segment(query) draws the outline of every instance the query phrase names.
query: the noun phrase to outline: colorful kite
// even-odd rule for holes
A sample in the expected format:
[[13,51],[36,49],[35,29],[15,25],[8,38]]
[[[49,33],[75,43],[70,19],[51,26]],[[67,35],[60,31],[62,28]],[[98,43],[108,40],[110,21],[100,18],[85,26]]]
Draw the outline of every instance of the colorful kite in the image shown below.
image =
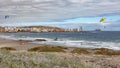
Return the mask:
[[7,15],[6,14],[5,19],[9,18],[9,15]]
[[100,23],[104,26],[105,29],[107,27],[104,25],[104,21],[107,19],[103,17],[100,19]]

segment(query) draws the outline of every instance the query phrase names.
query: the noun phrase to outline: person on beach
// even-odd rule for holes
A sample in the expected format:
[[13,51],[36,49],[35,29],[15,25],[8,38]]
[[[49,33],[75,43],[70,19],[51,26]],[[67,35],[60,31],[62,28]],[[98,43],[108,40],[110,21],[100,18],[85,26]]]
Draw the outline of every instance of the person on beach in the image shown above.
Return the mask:
[[57,41],[59,39],[57,37],[53,40]]

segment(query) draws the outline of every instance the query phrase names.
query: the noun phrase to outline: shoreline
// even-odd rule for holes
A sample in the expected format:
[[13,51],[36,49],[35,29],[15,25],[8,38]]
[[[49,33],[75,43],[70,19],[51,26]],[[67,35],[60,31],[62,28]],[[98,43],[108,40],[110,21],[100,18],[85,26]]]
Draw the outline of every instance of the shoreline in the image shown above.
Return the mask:
[[109,51],[111,54],[111,52],[115,52],[115,54],[118,50],[119,53],[120,50],[109,49],[107,48],[89,48],[75,47],[63,46],[55,45],[41,44],[34,43],[30,43],[30,41],[26,40],[12,40],[8,39],[0,38],[0,48],[8,47],[15,48],[17,52],[18,51],[28,51],[29,49],[43,47],[49,47],[47,48],[52,47],[56,47],[65,48],[66,50],[66,52],[70,53],[70,51],[75,50],[73,49],[80,50],[78,49],[86,50],[92,53],[92,52],[97,51],[102,51],[100,52],[105,51]]
[[[94,66],[92,68],[119,68],[120,66],[120,59],[119,61],[120,55],[120,50],[118,51],[119,50],[114,50],[103,48],[99,49],[99,48],[94,49],[86,48],[78,48],[57,46],[53,46],[49,45],[51,46],[41,44],[29,43],[28,41],[20,40],[12,40],[0,38],[0,54],[1,52],[3,56],[6,55],[10,56],[15,55],[17,56],[15,57],[20,57],[20,55],[23,55],[25,57],[29,57],[29,55],[33,55],[35,57],[37,56],[40,57],[41,55],[46,56],[47,54],[48,58],[52,56],[50,55],[54,55],[51,57],[56,57],[56,59],[57,59],[62,57],[62,58],[70,60],[69,57],[71,57],[71,59],[75,58],[79,60],[86,65],[90,65]],[[2,53],[1,48],[7,49],[11,52],[8,54],[5,52]],[[56,63],[58,63],[53,60],[55,60],[55,59],[51,59],[51,61],[53,61]],[[8,49],[13,48],[13,50],[10,50]],[[95,52],[98,51],[95,55],[94,51]],[[20,61],[23,62],[24,62],[24,60]],[[39,58],[41,59],[42,59],[44,58]],[[21,58],[16,58],[19,59]],[[35,62],[38,60],[34,61]],[[9,62],[12,63],[14,62]],[[35,59],[37,58],[33,58]],[[23,43],[25,44],[22,44]],[[9,48],[6,48],[7,47]]]
[[[77,36],[74,36],[74,33],[70,33],[70,35],[69,35],[69,33],[61,33],[61,34],[55,32],[55,33],[20,33],[21,34],[17,33],[17,34],[15,34],[14,33],[12,34],[10,33],[10,34],[8,33],[8,34],[5,34],[3,33],[3,34],[1,34],[1,38],[12,39],[12,40],[23,40],[23,41],[27,41],[30,42],[31,44],[35,44],[36,45],[36,44],[39,44],[39,45],[51,45],[52,47],[54,44],[55,46],[58,45],[58,46],[66,46],[66,47],[76,47],[76,48],[92,48],[93,49],[93,48],[107,48],[107,49],[112,49],[112,50],[120,50],[120,42],[119,42],[119,36],[117,35],[118,36],[118,38],[117,37],[115,37],[112,39],[112,37],[111,38],[106,34],[106,32],[105,33],[104,32],[99,34],[99,33],[97,33],[98,34],[98,36],[96,36],[97,35],[90,32],[90,33],[81,34],[81,33],[75,33],[75,35],[77,35]],[[90,36],[88,35],[88,37],[84,37],[87,36],[86,34],[90,34]],[[120,33],[113,33],[113,35],[115,34],[115,35]],[[79,34],[80,34],[80,36],[83,36],[83,37],[79,37]],[[57,41],[55,40],[56,39],[56,37],[58,38]],[[46,36],[50,34],[51,36]],[[60,35],[60,37],[56,35]],[[64,36],[68,36],[68,37],[64,37]],[[106,34],[105,36],[104,34]],[[71,37],[70,35],[72,35]],[[27,35],[29,35],[27,36]],[[73,38],[72,37],[73,36]],[[109,34],[109,33],[108,33]],[[40,35],[40,36],[39,36]],[[94,36],[95,35],[95,36]],[[111,35],[110,35],[111,36]],[[118,40],[117,40],[118,39]]]

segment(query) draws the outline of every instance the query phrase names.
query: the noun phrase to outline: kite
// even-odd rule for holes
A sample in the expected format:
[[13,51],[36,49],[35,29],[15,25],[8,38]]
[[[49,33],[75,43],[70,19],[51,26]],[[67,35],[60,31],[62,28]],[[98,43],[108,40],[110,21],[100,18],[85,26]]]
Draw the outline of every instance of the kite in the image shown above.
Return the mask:
[[6,14],[5,19],[9,18],[9,15],[7,15]]
[[103,17],[100,19],[100,23],[104,26],[105,29],[107,27],[103,24],[106,19],[106,18]]

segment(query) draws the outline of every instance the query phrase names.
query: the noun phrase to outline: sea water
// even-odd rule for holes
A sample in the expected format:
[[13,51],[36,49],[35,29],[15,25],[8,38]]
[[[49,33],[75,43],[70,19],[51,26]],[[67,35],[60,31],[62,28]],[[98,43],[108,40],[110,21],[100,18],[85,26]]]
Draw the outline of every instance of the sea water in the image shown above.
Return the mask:
[[[111,49],[120,50],[120,31],[101,31],[99,32],[90,31],[86,32],[47,32],[33,33],[27,32],[11,33],[0,33],[0,37],[9,39],[20,40],[31,40],[30,44],[31,43],[44,44],[53,45],[66,46],[71,47],[75,47],[90,48],[107,48]],[[45,39],[48,41],[38,41],[35,39]],[[57,40],[54,39],[58,38],[57,39]]]

